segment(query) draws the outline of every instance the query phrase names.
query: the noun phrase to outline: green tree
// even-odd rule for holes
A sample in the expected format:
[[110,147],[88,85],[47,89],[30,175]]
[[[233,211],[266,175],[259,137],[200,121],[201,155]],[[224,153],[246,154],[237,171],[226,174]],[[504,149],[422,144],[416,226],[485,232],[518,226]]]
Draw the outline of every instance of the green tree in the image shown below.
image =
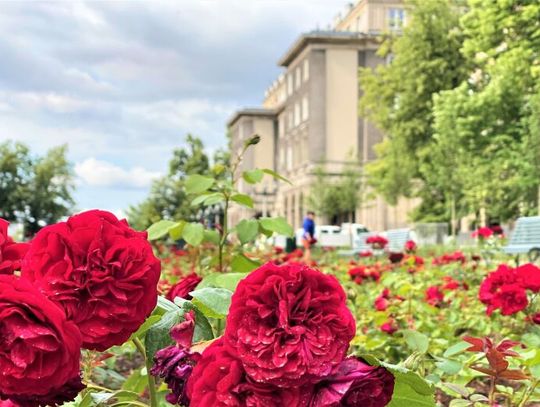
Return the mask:
[[[133,227],[140,230],[144,230],[161,219],[169,220],[184,219],[191,219],[200,209],[190,204],[184,189],[185,180],[189,175],[196,174],[206,175],[211,171],[210,159],[204,149],[204,145],[200,139],[188,134],[185,146],[174,150],[173,155],[169,163],[169,170],[167,174],[153,182],[149,196],[140,204],[130,207],[128,211],[128,218]],[[229,157],[227,152],[219,149],[215,154],[213,161],[217,165],[227,165]]]
[[67,146],[56,147],[50,150],[42,157],[31,156],[29,149],[24,144],[8,142],[0,145],[0,216],[11,221],[18,221],[23,223],[27,235],[33,235],[43,226],[56,222],[64,216],[68,215],[74,203],[71,193],[74,188],[74,178],[72,168],[66,157]]
[[326,171],[324,165],[319,166],[315,171],[315,182],[308,200],[310,207],[316,212],[326,217],[330,222],[351,221],[352,215],[359,206],[362,198],[362,175],[359,166],[356,162],[350,161],[345,164],[342,172],[338,174],[334,174]]
[[422,165],[431,159],[430,155],[421,153],[430,146],[433,135],[432,127],[433,117],[433,95],[441,90],[452,89],[460,83],[466,71],[464,58],[459,51],[463,41],[463,35],[459,25],[459,18],[462,12],[461,1],[438,1],[408,0],[409,22],[400,36],[389,36],[380,47],[379,54],[383,57],[392,59],[389,65],[380,65],[374,70],[367,68],[360,70],[360,81],[363,93],[361,100],[361,111],[386,134],[386,138],[376,149],[378,159],[367,167],[367,180],[389,203],[395,204],[400,196],[407,196],[425,193],[425,199],[439,194],[432,186],[426,187],[421,170]]
[[462,204],[462,213],[477,213],[479,223],[484,224],[489,219],[504,221],[517,215],[529,213],[538,207],[538,184],[540,176],[538,169],[538,134],[535,120],[538,113],[537,91],[538,93],[540,34],[540,5],[537,1],[471,0],[461,23],[465,37],[462,51],[471,69],[468,78],[454,89],[444,92],[435,98],[434,113],[436,119],[434,123],[435,141],[430,148],[430,154],[437,157],[458,157],[458,159],[441,159],[428,170],[433,175],[432,182],[447,188],[450,179],[456,188],[463,191]]

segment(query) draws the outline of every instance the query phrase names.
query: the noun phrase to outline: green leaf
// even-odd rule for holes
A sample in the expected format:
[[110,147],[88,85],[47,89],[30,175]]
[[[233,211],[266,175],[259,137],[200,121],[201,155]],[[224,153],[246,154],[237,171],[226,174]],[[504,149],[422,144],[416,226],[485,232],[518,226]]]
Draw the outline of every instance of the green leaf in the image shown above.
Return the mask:
[[175,311],[169,311],[156,323],[147,331],[145,339],[145,346],[148,360],[152,360],[157,351],[173,344],[173,341],[170,336],[170,329],[183,320],[184,310],[177,307]]
[[236,229],[237,235],[241,243],[244,244],[250,242],[256,238],[258,234],[259,229],[259,225],[258,221],[249,219],[243,219],[237,224]]
[[451,346],[444,352],[443,356],[446,357],[450,357],[458,354],[461,353],[471,346],[471,344],[467,342],[463,341],[461,341]]
[[131,335],[130,340],[132,340],[135,338],[140,338],[144,336],[144,335],[151,327],[152,326],[159,321],[162,317],[161,315],[150,315],[146,320],[139,328],[136,332]]
[[250,273],[233,273],[213,273],[206,276],[199,284],[197,288],[202,289],[200,288],[213,287],[224,288],[234,292],[239,282]]
[[438,362],[436,362],[436,366],[444,372],[450,375],[452,375],[456,374],[462,369],[462,365],[460,362],[452,360],[446,359]]
[[204,176],[197,174],[193,174],[188,177],[185,182],[185,190],[187,194],[198,194],[206,191],[211,188],[214,184],[215,180],[212,178]]
[[155,314],[163,315],[168,312],[173,312],[178,310],[178,306],[174,303],[169,300],[165,297],[161,296],[158,296],[157,303],[157,305],[154,311],[154,315]]
[[388,407],[409,407],[413,406],[424,407],[435,407],[434,390],[433,386],[417,374],[401,366],[384,363],[369,355],[361,355],[369,364],[376,366],[382,366],[392,373],[395,379],[394,391],[391,402],[388,405]]
[[253,208],[253,201],[251,197],[247,195],[243,194],[236,194],[232,196],[231,195],[231,200],[241,205],[249,208]]
[[242,174],[243,179],[250,184],[255,184],[261,181],[264,175],[263,171],[259,169],[255,169],[251,170],[245,171]]
[[248,258],[244,255],[240,253],[234,256],[231,262],[231,268],[234,272],[241,273],[247,273],[259,267],[260,267],[261,263]]
[[195,326],[193,338],[193,343],[215,339],[212,328],[207,318],[195,304],[190,301],[178,297],[175,299],[175,303],[180,305],[186,312],[192,310],[195,314]]
[[212,194],[210,193],[204,193],[200,195],[199,195],[192,200],[191,202],[191,206],[197,206],[202,205],[207,198]]
[[403,335],[406,342],[409,347],[414,351],[422,353],[426,353],[428,349],[429,345],[429,338],[425,335],[417,331],[413,330],[403,330]]
[[216,230],[206,230],[205,228],[204,233],[204,241],[212,243],[217,245],[218,244],[219,244],[220,239],[220,235],[218,231]]
[[277,217],[275,218],[260,218],[259,221],[261,226],[265,229],[272,232],[290,237],[292,237],[294,233],[293,229],[283,217]]
[[136,369],[126,380],[122,385],[122,389],[132,391],[140,394],[144,391],[147,385],[147,378],[141,374],[141,369]]
[[171,228],[177,225],[177,222],[172,221],[168,220],[160,220],[150,226],[147,230],[148,236],[148,240],[153,241],[151,240],[156,240],[161,238],[168,234]]
[[204,228],[202,224],[198,223],[187,223],[184,227],[183,233],[182,234],[185,241],[189,244],[193,246],[197,246],[203,241],[204,235]]
[[206,317],[221,319],[223,319],[227,316],[231,301],[232,291],[222,288],[217,288],[207,287],[190,292],[190,294],[193,298],[192,303],[197,306]]
[[169,229],[169,234],[172,240],[179,240],[182,236],[182,234],[184,227],[186,223],[185,221],[179,221],[173,226]]
[[206,206],[210,206],[223,201],[225,200],[225,196],[222,193],[218,192],[217,193],[213,193],[207,196],[205,200],[204,201],[204,205]]
[[267,174],[271,176],[276,179],[283,181],[291,185],[292,185],[292,182],[287,179],[276,172],[270,169],[263,169],[262,171]]

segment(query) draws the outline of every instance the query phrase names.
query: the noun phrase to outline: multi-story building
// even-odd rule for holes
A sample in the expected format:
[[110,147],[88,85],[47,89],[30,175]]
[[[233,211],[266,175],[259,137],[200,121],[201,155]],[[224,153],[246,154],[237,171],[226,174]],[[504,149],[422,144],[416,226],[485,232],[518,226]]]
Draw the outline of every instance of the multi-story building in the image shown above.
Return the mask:
[[[384,137],[374,125],[358,114],[361,89],[358,72],[360,67],[374,67],[387,62],[376,54],[381,33],[390,30],[399,30],[405,22],[406,11],[400,0],[361,0],[351,7],[343,18],[338,18],[332,30],[311,32],[300,36],[278,62],[285,70],[266,92],[262,108],[240,110],[233,115],[228,124],[231,137],[233,154],[240,149],[244,141],[255,133],[261,136],[261,143],[249,150],[243,163],[243,168],[271,168],[293,181],[292,185],[268,179],[256,187],[242,183],[239,188],[255,196],[255,212],[262,214],[283,215],[296,228],[300,226],[306,211],[317,168],[323,164],[327,173],[339,174],[352,158],[362,166],[375,158],[374,147]],[[389,207],[380,197],[368,201],[363,201],[350,220],[362,223],[374,231],[405,226],[412,203],[404,199],[397,207]],[[255,213],[235,207],[230,214],[232,219],[251,216]],[[318,222],[329,222],[326,218]]]

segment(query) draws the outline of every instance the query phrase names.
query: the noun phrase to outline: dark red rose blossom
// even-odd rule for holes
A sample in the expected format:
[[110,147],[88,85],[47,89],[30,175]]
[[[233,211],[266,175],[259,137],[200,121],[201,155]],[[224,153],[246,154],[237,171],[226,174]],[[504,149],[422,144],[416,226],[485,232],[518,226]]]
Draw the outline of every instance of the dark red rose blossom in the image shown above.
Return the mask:
[[511,315],[520,311],[526,308],[528,304],[527,294],[515,269],[503,264],[499,266],[497,270],[489,274],[481,284],[479,292],[479,297],[480,301],[487,305],[487,314],[491,315],[495,309],[501,309],[502,315]]
[[534,323],[538,325],[540,325],[540,312],[537,313],[533,315],[532,314],[531,321]]
[[456,290],[460,288],[460,283],[452,278],[451,276],[445,276],[443,277],[444,283],[441,287],[443,290],[449,290],[451,291]]
[[9,223],[0,217],[0,274],[13,274],[13,272],[20,269],[22,259],[28,250],[29,246],[27,243],[15,243],[8,235],[8,227]]
[[166,298],[173,302],[176,297],[178,297],[185,299],[191,299],[190,292],[193,291],[202,280],[202,278],[193,272],[187,276],[182,278],[175,284],[171,288],[167,294]]
[[256,382],[267,382],[282,387],[291,387],[318,380],[331,372],[332,368],[340,362],[346,354],[350,341],[355,335],[355,320],[346,305],[345,293],[336,278],[299,264],[279,266],[268,262],[242,280],[233,296],[226,327],[225,338],[227,344],[242,362],[248,375]]
[[403,253],[399,252],[391,252],[390,254],[389,252],[388,258],[391,263],[398,263],[402,261],[404,257],[405,257]]
[[167,401],[172,404],[189,405],[190,400],[187,395],[187,383],[195,365],[197,364],[201,357],[199,353],[190,351],[195,325],[195,315],[192,310],[184,315],[184,321],[177,325],[171,329],[171,338],[176,341],[176,345],[170,346],[160,350],[154,355],[154,365],[151,370],[150,374],[163,378],[170,392],[166,397]]
[[388,308],[389,304],[389,303],[388,299],[383,297],[382,295],[381,295],[377,297],[374,303],[375,309],[378,311],[384,311]]
[[45,294],[52,300],[63,307],[68,317],[78,325],[83,335],[83,348],[102,351],[114,345],[122,344],[140,326],[155,307],[157,300],[157,285],[160,273],[160,264],[146,238],[146,233],[132,230],[125,220],[119,221],[113,214],[103,211],[93,210],[70,217],[67,222],[63,222],[43,228],[32,241],[30,249],[23,261],[22,275],[33,282]]
[[527,289],[535,293],[540,292],[540,268],[532,264],[528,263],[523,265],[516,268],[516,272],[517,276],[521,281],[522,286]]
[[393,394],[395,378],[389,371],[382,367],[370,366],[359,359],[354,357],[350,357],[342,361],[334,370],[331,375],[324,379],[317,387],[316,394],[311,404],[311,407],[384,407],[391,401]]
[[76,325],[72,321],[67,321],[63,310],[43,295],[26,280],[10,275],[0,276],[0,398],[9,399],[22,406],[29,407],[41,405],[56,405],[73,399],[84,387],[81,382],[79,367],[81,335]]
[[260,384],[253,381],[246,373],[240,360],[228,351],[222,339],[218,339],[209,346],[203,353],[202,357],[195,367],[188,382],[187,394],[191,400],[191,406],[198,407],[307,407],[313,393],[312,386],[306,386],[299,388],[293,388],[281,389],[269,384]]

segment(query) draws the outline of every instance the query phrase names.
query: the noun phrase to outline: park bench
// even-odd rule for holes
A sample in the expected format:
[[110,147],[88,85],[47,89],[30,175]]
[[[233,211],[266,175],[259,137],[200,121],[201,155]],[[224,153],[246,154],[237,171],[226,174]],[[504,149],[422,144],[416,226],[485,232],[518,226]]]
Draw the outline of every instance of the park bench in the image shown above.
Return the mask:
[[355,236],[353,240],[353,246],[351,250],[340,250],[338,253],[339,256],[353,256],[365,251],[371,251],[371,246],[366,243],[366,239],[373,233],[366,232],[364,233],[360,233]]
[[508,245],[503,248],[503,251],[508,254],[512,254],[516,255],[516,262],[519,262],[519,254],[527,254],[530,262],[536,262],[540,257],[540,216],[535,216],[533,217],[524,217],[518,218],[515,228],[510,238]]
[[388,247],[389,251],[394,252],[401,252],[404,250],[406,242],[411,239],[411,230],[407,228],[403,228],[401,229],[396,229],[390,230],[385,233],[386,237],[388,240]]

